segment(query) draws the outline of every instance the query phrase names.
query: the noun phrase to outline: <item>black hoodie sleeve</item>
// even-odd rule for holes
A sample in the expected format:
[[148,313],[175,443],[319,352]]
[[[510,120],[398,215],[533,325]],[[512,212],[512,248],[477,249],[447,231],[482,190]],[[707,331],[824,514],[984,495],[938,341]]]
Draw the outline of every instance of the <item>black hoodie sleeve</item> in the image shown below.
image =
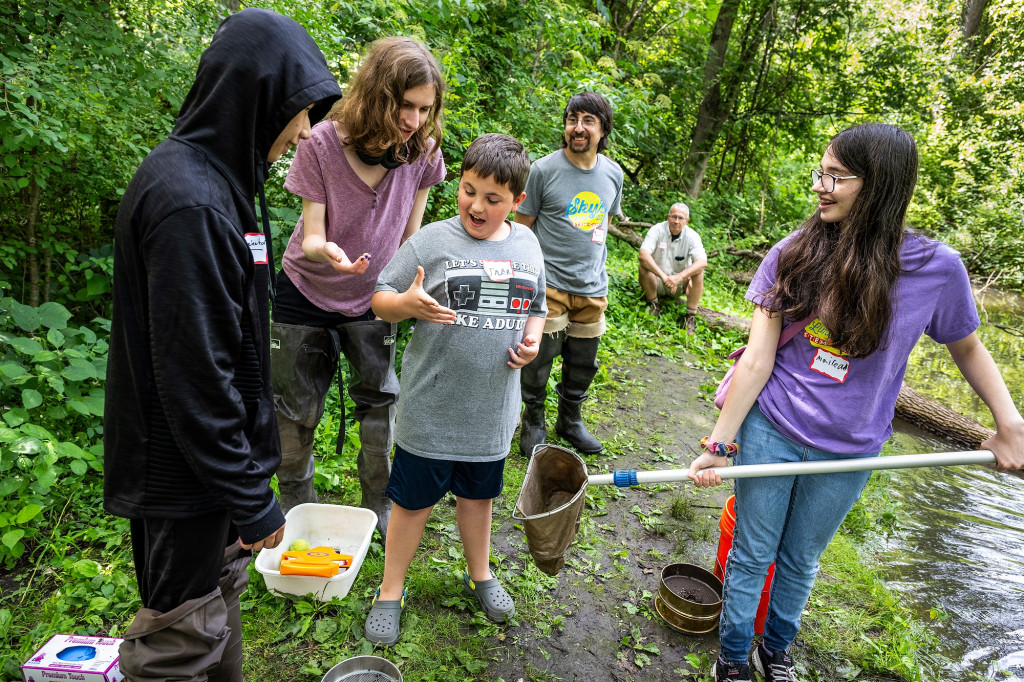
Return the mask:
[[261,540],[284,524],[284,518],[269,484],[278,462],[275,443],[252,443],[246,436],[262,391],[259,354],[254,345],[259,320],[246,305],[254,274],[251,253],[239,229],[212,207],[203,206],[176,211],[150,231],[141,247],[148,283],[150,340],[156,391],[176,445],[201,483],[230,513],[244,543]]

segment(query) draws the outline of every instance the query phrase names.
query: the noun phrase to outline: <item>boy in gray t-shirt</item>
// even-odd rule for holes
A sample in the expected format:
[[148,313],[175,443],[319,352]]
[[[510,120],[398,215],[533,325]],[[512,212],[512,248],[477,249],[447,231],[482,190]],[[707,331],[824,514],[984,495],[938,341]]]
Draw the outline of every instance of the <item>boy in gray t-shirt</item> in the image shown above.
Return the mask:
[[476,597],[488,617],[500,623],[515,614],[512,599],[488,569],[493,499],[502,492],[504,459],[509,452],[520,401],[519,371],[536,357],[546,317],[544,259],[536,238],[528,228],[506,220],[523,199],[531,162],[521,142],[505,135],[487,134],[474,141],[465,155],[459,184],[457,217],[428,225],[408,239],[380,275],[371,304],[376,315],[391,323],[411,318],[418,321],[403,357],[394,462],[386,494],[394,503],[386,542],[384,576],[365,623],[364,634],[373,643],[394,644],[399,638],[401,613],[405,602],[404,579],[434,505],[450,490],[456,497],[458,523],[468,566],[462,577],[465,589]]

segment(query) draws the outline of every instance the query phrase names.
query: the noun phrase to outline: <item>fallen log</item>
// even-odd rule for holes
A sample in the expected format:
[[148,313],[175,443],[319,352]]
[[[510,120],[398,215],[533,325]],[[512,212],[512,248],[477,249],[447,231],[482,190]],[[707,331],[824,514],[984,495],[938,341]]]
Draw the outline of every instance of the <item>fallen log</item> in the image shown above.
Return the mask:
[[896,416],[908,422],[937,434],[969,448],[978,448],[983,441],[994,435],[995,431],[924,396],[903,382],[896,404]]
[[[956,412],[918,392],[903,381],[895,408],[895,416],[907,422],[971,449],[977,449],[983,441],[992,436],[995,432],[972,419]],[[749,333],[749,320],[729,315],[699,306],[698,313],[709,326],[736,331],[745,334]]]
[[626,242],[638,250],[642,244],[644,237],[635,231],[633,227],[650,227],[650,224],[631,221],[620,221],[616,224],[610,224],[608,229],[610,234]]
[[752,282],[754,273],[746,271],[737,271],[733,270],[726,273],[729,278],[733,281],[740,284],[748,285]]
[[701,306],[698,306],[698,314],[705,322],[709,326],[730,331],[735,331],[745,335],[749,334],[750,324],[750,320],[745,318],[741,318],[730,315]]

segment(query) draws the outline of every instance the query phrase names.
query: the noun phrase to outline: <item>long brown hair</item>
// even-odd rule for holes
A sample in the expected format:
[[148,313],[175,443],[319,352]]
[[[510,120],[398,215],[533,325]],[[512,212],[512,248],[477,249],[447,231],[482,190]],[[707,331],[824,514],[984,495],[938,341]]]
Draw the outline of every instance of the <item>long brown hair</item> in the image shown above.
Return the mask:
[[900,250],[906,234],[905,215],[917,180],[918,152],[912,135],[899,128],[882,124],[862,124],[840,132],[828,144],[830,152],[850,173],[863,179],[863,184],[842,224],[825,222],[818,211],[807,219],[779,256],[776,282],[764,295],[770,307],[792,319],[801,319],[815,312],[830,333],[830,344],[853,357],[865,357],[883,345],[892,318],[893,286],[901,271]]
[[[373,42],[358,69],[348,82],[343,98],[335,104],[328,115],[330,119],[343,123],[347,132],[346,144],[351,144],[357,151],[370,156],[381,156],[393,148],[398,159],[410,163],[440,147],[442,139],[442,111],[445,86],[440,67],[430,51],[420,43],[408,37],[387,37]],[[435,89],[434,103],[426,122],[405,143],[399,129],[398,121],[405,91],[424,85],[433,85]]]

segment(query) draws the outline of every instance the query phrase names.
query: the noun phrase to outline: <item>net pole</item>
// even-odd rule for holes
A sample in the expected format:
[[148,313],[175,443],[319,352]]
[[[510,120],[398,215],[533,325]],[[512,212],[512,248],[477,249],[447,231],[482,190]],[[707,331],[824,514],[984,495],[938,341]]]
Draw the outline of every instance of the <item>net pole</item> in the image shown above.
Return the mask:
[[[870,470],[885,470],[962,465],[990,465],[995,463],[995,455],[989,450],[857,458],[823,461],[730,466],[711,468],[724,480],[731,479],[828,473],[843,473]],[[648,471],[620,470],[610,474],[588,475],[588,485],[613,485],[624,487],[647,484],[688,481],[687,469]]]

